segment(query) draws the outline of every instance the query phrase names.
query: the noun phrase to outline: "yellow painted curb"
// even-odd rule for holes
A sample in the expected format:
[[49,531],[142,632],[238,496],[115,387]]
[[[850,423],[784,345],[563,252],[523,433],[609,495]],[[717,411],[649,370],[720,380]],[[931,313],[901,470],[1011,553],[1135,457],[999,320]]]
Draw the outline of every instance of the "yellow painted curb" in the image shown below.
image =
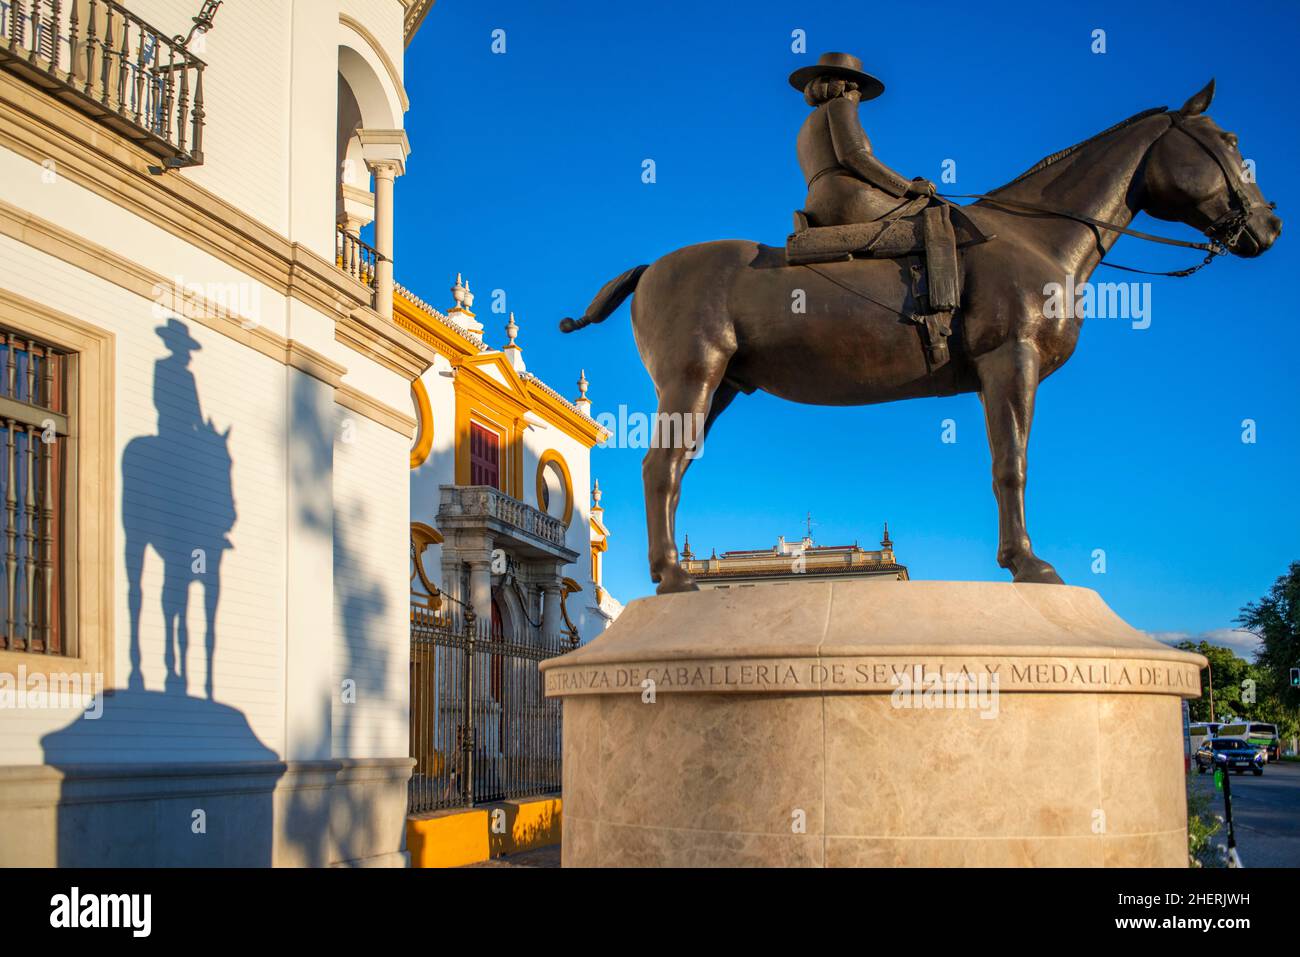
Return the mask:
[[509,801],[482,807],[452,810],[407,818],[406,828],[407,844],[412,867],[457,867],[501,856],[560,843],[562,832],[562,800],[556,797],[531,800]]

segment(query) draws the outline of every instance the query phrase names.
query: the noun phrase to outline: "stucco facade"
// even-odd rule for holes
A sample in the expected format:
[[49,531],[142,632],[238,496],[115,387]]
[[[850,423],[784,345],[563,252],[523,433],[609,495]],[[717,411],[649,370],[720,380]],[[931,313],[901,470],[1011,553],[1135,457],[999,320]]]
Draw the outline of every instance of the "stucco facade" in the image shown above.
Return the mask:
[[[393,182],[405,170],[403,48],[427,5],[397,0],[266,0],[222,5],[211,30],[193,37],[189,51],[203,60],[202,85],[186,88],[192,114],[202,102],[202,162],[192,166],[197,142],[169,151],[151,110],[177,109],[161,72],[134,68],[108,96],[116,105],[111,125],[86,104],[78,62],[92,22],[104,37],[103,4],[62,3],[55,61],[36,59],[43,77],[17,64],[8,30],[0,72],[0,327],[69,355],[66,495],[77,511],[59,512],[60,654],[36,654],[11,623],[0,656],[0,773],[0,864],[402,864],[408,752],[409,456],[417,429],[409,385],[437,361],[435,348],[391,319]],[[158,64],[159,38],[186,34],[198,4],[189,0],[128,0],[126,7],[158,32],[127,34],[134,62]],[[348,196],[373,217],[370,264],[350,273],[341,267],[339,232]],[[35,701],[29,681],[61,673],[87,674],[109,691],[85,715],[82,700]],[[36,539],[28,559],[54,554]],[[339,153],[360,161],[341,170]]]

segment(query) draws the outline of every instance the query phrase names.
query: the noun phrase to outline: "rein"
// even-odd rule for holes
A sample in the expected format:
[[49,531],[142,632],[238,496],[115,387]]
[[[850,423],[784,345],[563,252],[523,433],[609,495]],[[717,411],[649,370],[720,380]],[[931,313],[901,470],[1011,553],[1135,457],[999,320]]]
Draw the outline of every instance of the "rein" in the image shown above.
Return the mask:
[[976,199],[1014,209],[1067,218],[1095,228],[1108,230],[1152,242],[1207,252],[1205,258],[1197,265],[1179,270],[1155,271],[1100,261],[1099,265],[1135,273],[1181,278],[1192,275],[1229,251],[1227,246],[1236,241],[1245,227],[1255,205],[1235,181],[1222,157],[1206,143],[1195,129],[1185,125],[1181,113],[1170,113],[1171,129],[1179,128],[1216,161],[1224,177],[1225,184],[1236,203],[1237,209],[1230,208],[1227,213],[1204,231],[1210,238],[1210,242],[1193,242],[1155,235],[1083,215],[986,194],[935,194],[942,199]]
[[1213,262],[1215,258],[1228,252],[1226,246],[1216,238],[1208,242],[1193,242],[1155,235],[1083,215],[1014,200],[1010,200],[989,194],[960,194],[938,193],[938,197],[945,200],[954,199],[970,199],[981,200],[1015,209],[1066,218],[1101,229],[1113,231],[1148,241],[1184,248],[1194,249],[1207,252],[1204,260],[1197,265],[1178,270],[1166,271],[1147,270],[1101,261],[1099,265],[1136,273],[1182,278],[1193,274]]

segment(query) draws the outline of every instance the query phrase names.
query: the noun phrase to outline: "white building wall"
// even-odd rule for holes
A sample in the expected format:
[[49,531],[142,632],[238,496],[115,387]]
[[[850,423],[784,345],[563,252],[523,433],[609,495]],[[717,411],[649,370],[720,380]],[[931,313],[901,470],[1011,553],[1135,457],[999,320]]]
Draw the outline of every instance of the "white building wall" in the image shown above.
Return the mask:
[[[294,370],[194,321],[181,319],[201,348],[189,360],[203,416],[228,435],[235,520],[221,564],[212,689],[221,713],[186,706],[204,696],[208,670],[202,588],[189,590],[189,670],[186,694],[165,695],[161,559],[146,552],[140,625],[143,684],[150,703],[135,710],[130,693],[116,695],[115,734],[61,747],[60,763],[262,760],[285,755],[286,727],[296,723],[286,711],[286,585],[288,385]],[[188,178],[234,208],[331,259],[333,247],[338,0],[237,0],[223,4],[199,54],[205,61],[205,165],[165,175]],[[331,655],[335,692],[345,677],[357,679],[358,703],[344,707],[340,694],[320,703],[334,757],[404,756],[407,752],[407,543],[409,519],[408,438],[336,405],[326,426],[340,426],[334,452],[335,585],[334,635],[321,635],[321,654]],[[277,335],[290,336],[348,369],[343,381],[385,404],[408,413],[409,388],[403,377],[334,340],[334,319],[270,289],[148,219],[9,150],[0,148],[0,199],[108,250],[124,261],[181,282],[238,284],[250,307],[240,311]],[[155,330],[167,320],[152,301],[18,241],[0,235],[0,286],[115,335],[114,469],[117,501],[114,540],[113,612],[115,685],[125,687],[131,672],[122,497],[134,494],[122,475],[122,456],[130,439],[159,433],[154,387],[155,363],[171,354]],[[147,501],[150,510],[173,521],[172,544],[203,540],[220,523],[221,483],[196,460],[165,456],[152,459],[152,471],[176,488],[175,498]],[[0,765],[44,763],[43,737],[67,728],[79,711],[0,711]],[[380,41],[401,70],[401,4],[396,0],[349,0],[347,7]],[[166,33],[187,33],[198,0],[130,0],[130,9]],[[161,388],[161,401],[182,415],[189,406],[186,389]],[[291,198],[305,210],[294,220]],[[311,30],[289,29],[295,17]],[[366,627],[348,629],[359,613]]]
[[332,721],[335,757],[397,757],[409,753],[409,594],[408,571],[410,502],[405,474],[409,469],[410,442],[391,430],[339,407],[334,456],[334,487],[335,491],[334,578],[335,627],[333,644],[335,687]]
[[[180,174],[211,190],[227,202],[283,234],[288,232],[289,104],[292,55],[290,18],[294,0],[259,0],[255,3],[225,2],[218,11],[212,32],[193,41],[190,48],[209,65],[204,74],[205,110],[204,151],[211,159],[203,165]],[[129,0],[130,9],[155,28],[170,35],[187,34],[200,5],[190,0]],[[334,0],[312,0],[326,15]],[[335,88],[321,93],[335,97]],[[239,162],[222,161],[237,155]]]
[[[279,751],[283,735],[284,533],[284,408],[286,367],[192,321],[185,326],[202,347],[190,357],[203,415],[229,436],[232,486],[237,519],[229,537],[233,546],[220,561],[221,597],[217,610],[214,678],[217,700],[243,714],[256,738],[269,750]],[[127,581],[122,556],[126,530],[122,523],[121,496],[133,494],[122,472],[122,454],[131,438],[158,434],[158,412],[154,404],[155,362],[170,354],[154,330],[164,321],[155,315],[152,302],[1,235],[0,259],[9,266],[2,280],[5,288],[112,332],[116,339],[115,449],[118,510],[115,532],[115,669],[119,685],[125,685],[130,674]],[[188,710],[178,706],[174,714],[165,707],[143,710],[130,735],[101,740],[85,754],[64,754],[64,759],[90,762],[135,761],[230,760],[264,758],[245,738],[233,749],[220,728],[186,726]],[[174,499],[149,504],[175,521],[177,538],[203,539],[205,505],[217,509],[215,476],[191,462],[164,459],[153,464],[178,490]],[[0,764],[43,763],[41,736],[68,725],[77,711],[0,712]],[[162,691],[165,677],[161,602],[163,564],[152,550],[146,553],[141,620],[142,667],[146,690]],[[203,640],[205,629],[201,586],[193,585],[189,603],[189,695],[203,695],[208,663]],[[184,395],[173,395],[175,412],[184,414]]]

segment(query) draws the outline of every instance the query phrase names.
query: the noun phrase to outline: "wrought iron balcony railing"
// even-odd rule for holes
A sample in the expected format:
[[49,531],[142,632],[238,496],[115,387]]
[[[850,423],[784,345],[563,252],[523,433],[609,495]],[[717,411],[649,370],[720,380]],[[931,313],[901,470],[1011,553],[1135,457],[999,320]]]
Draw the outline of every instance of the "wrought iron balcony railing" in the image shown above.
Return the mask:
[[336,266],[373,291],[376,286],[376,264],[382,257],[374,248],[363,241],[357,236],[346,231],[343,226],[338,225],[336,235]]
[[170,38],[114,0],[0,0],[0,68],[18,75],[159,157],[166,169],[202,164],[204,119],[203,82],[204,62],[188,51],[180,37]]

